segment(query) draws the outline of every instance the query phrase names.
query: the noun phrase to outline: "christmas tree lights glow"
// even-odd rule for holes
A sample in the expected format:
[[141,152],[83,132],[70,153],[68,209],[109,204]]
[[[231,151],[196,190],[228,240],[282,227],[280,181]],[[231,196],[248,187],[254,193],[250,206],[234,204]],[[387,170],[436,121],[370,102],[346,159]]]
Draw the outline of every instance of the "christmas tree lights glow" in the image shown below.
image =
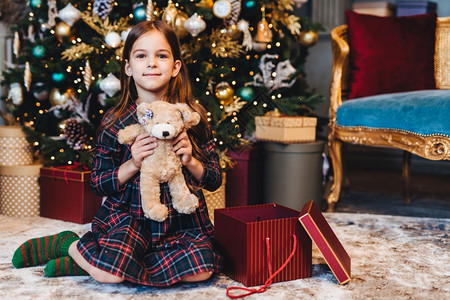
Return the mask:
[[[21,124],[25,126],[28,137],[47,165],[63,165],[76,162],[90,167],[91,151],[95,146],[96,130],[105,112],[118,101],[121,51],[127,34],[133,25],[144,20],[162,19],[172,25],[180,38],[183,56],[191,76],[194,96],[206,108],[215,139],[221,151],[245,146],[253,141],[254,117],[276,107],[283,113],[289,115],[311,115],[315,106],[324,98],[315,94],[306,83],[303,67],[310,44],[306,44],[323,27],[305,18],[300,18],[293,13],[294,2],[290,0],[161,0],[155,1],[137,0],[125,1],[97,0],[30,0],[28,4],[28,12],[11,28],[14,33],[13,49],[15,57],[14,64],[3,73],[3,83],[9,87],[9,94],[4,100],[9,113]],[[65,124],[65,129],[61,129],[60,124]]]

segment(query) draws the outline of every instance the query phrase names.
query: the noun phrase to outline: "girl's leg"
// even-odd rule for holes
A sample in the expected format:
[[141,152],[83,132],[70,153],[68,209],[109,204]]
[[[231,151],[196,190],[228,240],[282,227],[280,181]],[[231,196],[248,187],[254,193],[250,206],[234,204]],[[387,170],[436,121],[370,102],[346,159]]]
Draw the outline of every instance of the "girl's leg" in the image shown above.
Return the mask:
[[78,235],[71,231],[64,231],[57,234],[31,239],[22,244],[15,252],[12,259],[12,262],[15,268],[20,268],[40,265],[46,263],[52,259],[63,257],[68,255],[68,249],[71,244],[79,239]]
[[195,282],[204,281],[208,279],[212,276],[213,272],[212,271],[208,271],[199,274],[187,276],[181,279],[181,281],[186,282]]
[[92,277],[96,280],[103,283],[120,283],[124,281],[124,278],[114,275],[93,266],[89,264],[79,252],[77,248],[78,241],[75,241],[70,245],[69,250],[69,254],[72,259],[84,270]]

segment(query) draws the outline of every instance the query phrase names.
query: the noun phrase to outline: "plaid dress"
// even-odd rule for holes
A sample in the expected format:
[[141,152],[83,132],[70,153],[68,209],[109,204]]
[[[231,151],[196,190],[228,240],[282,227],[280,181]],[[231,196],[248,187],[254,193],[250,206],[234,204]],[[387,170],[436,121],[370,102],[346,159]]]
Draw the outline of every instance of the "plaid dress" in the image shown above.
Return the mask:
[[[213,227],[209,219],[204,196],[201,190],[194,192],[199,197],[199,206],[194,214],[180,214],[173,208],[167,183],[160,184],[161,192],[161,202],[168,206],[169,216],[164,222],[158,222],[145,218],[141,204],[139,172],[121,187],[118,183],[118,167],[132,157],[130,145],[122,145],[118,143],[117,135],[119,130],[137,122],[136,107],[134,103],[120,118],[119,122],[99,134],[93,164],[91,185],[96,193],[107,197],[92,223],[91,231],[82,236],[78,245],[78,249],[83,257],[92,265],[128,281],[151,286],[167,286],[176,283],[183,277],[208,271],[221,272],[222,257],[215,253],[212,245]],[[183,168],[186,180],[193,186],[199,186],[212,191],[221,185],[221,177],[217,155],[214,151],[214,144],[209,137],[208,142],[201,147],[209,159],[207,164],[203,164],[204,172],[199,183]]]

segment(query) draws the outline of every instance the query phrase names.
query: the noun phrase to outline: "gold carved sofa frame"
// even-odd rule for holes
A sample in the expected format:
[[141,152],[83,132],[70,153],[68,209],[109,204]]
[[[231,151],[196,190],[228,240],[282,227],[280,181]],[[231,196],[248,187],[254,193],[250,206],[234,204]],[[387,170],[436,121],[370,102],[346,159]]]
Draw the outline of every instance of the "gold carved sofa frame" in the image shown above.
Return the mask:
[[[340,25],[331,31],[333,63],[329,113],[329,128],[328,141],[329,151],[334,173],[331,191],[327,198],[328,211],[334,211],[335,205],[338,201],[341,191],[343,179],[343,165],[341,149],[342,143],[349,143],[370,146],[392,147],[404,150],[402,172],[405,184],[405,201],[410,204],[409,180],[411,153],[430,160],[450,160],[450,136],[437,135],[423,136],[412,132],[408,132],[391,129],[374,129],[361,127],[347,128],[336,125],[336,114],[338,109],[342,104],[348,93],[348,79],[350,46],[347,41],[347,25]],[[435,77],[437,89],[450,89],[450,17],[437,18],[435,53]]]

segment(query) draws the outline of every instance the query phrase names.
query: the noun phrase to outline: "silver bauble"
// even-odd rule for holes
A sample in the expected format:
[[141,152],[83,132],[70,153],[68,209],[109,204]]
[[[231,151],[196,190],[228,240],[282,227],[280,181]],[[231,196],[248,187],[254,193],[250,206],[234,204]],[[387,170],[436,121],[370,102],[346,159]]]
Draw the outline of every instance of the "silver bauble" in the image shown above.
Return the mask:
[[100,89],[103,91],[110,97],[114,96],[120,89],[120,80],[115,76],[114,76],[111,72],[107,77],[100,82]]
[[79,20],[81,16],[81,12],[70,3],[69,4],[59,11],[59,18],[70,26],[72,26]]
[[193,14],[193,15],[184,22],[184,28],[194,37],[195,37],[201,32],[206,29],[206,24],[204,20],[196,13]]

